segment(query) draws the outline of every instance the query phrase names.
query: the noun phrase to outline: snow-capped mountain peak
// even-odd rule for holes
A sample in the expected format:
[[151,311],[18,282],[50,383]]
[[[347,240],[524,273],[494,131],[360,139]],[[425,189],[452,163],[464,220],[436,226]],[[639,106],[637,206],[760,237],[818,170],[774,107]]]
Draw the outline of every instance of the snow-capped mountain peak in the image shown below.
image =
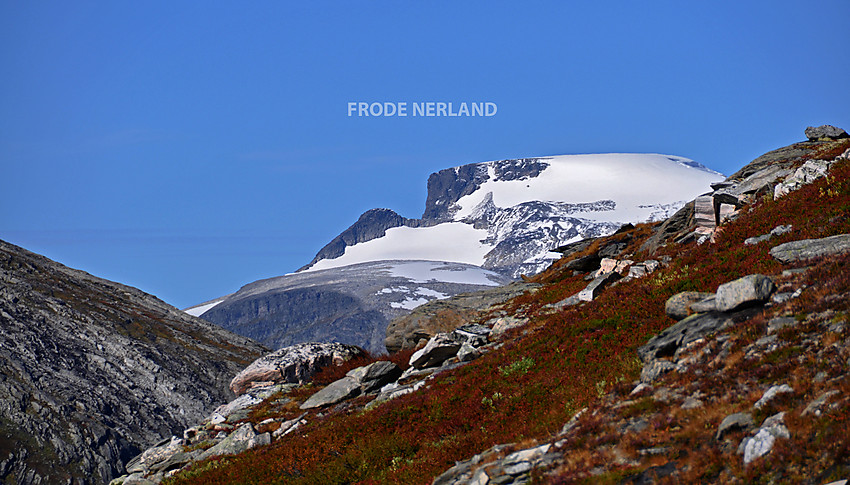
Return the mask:
[[[406,219],[386,209],[382,209],[380,222],[369,222],[377,216],[370,210],[354,225],[319,252],[313,262],[302,270],[319,270],[384,259],[449,261],[477,265],[514,277],[543,270],[551,260],[550,249],[579,239],[611,233],[623,224],[664,219],[680,208],[685,202],[710,189],[710,183],[724,179],[723,175],[687,158],[658,154],[609,153],[557,156],[482,162],[442,170],[429,176],[426,209],[421,219]],[[340,243],[346,234],[361,236],[347,243]]]

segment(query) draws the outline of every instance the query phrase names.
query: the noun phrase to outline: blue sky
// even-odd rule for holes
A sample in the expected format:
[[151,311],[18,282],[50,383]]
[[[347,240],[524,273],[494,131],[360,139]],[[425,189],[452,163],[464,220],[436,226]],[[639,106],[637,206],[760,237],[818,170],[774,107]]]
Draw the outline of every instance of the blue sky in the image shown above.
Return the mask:
[[[433,171],[466,163],[517,157],[599,152],[658,152],[688,157],[728,174],[766,151],[802,140],[805,126],[830,123],[850,130],[849,1],[825,0],[815,8],[803,1],[624,2],[379,2],[17,2],[1,0],[0,11],[0,238],[93,274],[141,288],[181,308],[231,292],[249,282],[290,272],[309,262],[317,250],[372,207],[389,207],[407,217],[419,217],[424,207],[426,177]],[[348,117],[346,103],[351,102],[495,102],[499,110],[493,117]]]

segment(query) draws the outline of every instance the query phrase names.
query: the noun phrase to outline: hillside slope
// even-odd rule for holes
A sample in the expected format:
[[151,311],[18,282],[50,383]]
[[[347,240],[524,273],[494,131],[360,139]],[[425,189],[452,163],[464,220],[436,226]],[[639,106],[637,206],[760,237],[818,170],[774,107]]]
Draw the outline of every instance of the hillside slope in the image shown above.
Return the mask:
[[[368,362],[358,361],[317,376],[311,385],[274,388],[270,396],[223,423],[203,422],[204,436],[227,435],[207,443],[189,439],[178,446],[204,448],[257,433],[242,453],[205,459],[178,472],[170,469],[166,483],[510,483],[542,482],[565,483],[825,483],[850,476],[850,404],[847,400],[850,312],[850,140],[799,143],[759,167],[750,167],[709,194],[717,206],[690,205],[684,214],[663,223],[638,225],[574,249],[533,280],[541,286],[480,314],[453,332],[435,335],[421,351],[395,354],[388,359],[406,369],[397,381],[376,391],[364,386]],[[750,296],[740,282],[757,282],[760,289]],[[700,291],[699,298],[689,300],[681,294]],[[828,174],[808,171],[827,166]],[[729,306],[729,287],[737,299]],[[258,445],[261,435],[271,444]],[[819,244],[833,252],[816,251]],[[790,189],[784,195],[776,183]]]
[[141,291],[75,270],[0,240],[0,479],[5,483],[104,483],[124,472],[124,464],[139,451],[207,416],[214,406],[230,400],[229,379],[267,349],[247,339],[190,316]]

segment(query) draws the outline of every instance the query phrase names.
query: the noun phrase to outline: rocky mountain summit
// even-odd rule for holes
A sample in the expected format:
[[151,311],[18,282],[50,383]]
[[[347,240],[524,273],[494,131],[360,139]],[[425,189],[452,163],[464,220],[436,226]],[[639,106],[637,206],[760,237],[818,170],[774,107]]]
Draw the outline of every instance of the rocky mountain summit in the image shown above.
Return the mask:
[[[411,257],[395,259],[431,259],[472,263],[514,278],[538,273],[550,265],[550,249],[573,241],[612,233],[624,223],[663,220],[677,210],[689,199],[707,189],[710,182],[721,180],[721,175],[691,160],[680,157],[649,154],[601,154],[515,159],[469,164],[432,173],[428,179],[425,209],[421,219],[407,219],[388,209],[373,209],[363,214],[358,221],[320,250],[312,261],[299,271],[315,268],[326,269],[375,258],[372,252],[385,250],[378,240],[400,238],[398,228],[408,228],[403,233],[427,242],[434,233],[454,227],[456,244],[464,246],[480,241],[481,247],[471,252],[477,254],[473,263],[469,251],[459,255],[445,249],[434,258],[416,257],[417,248],[410,249]],[[655,181],[666,177],[677,181],[659,192]]]
[[[314,374],[310,383],[294,384],[268,364],[242,395],[187,432],[143,453],[133,474],[114,483],[307,483],[428,483],[441,484],[598,483],[806,483],[838,485],[850,477],[850,373],[850,140],[842,138],[803,142],[764,155],[713,189],[711,198],[731,207],[702,218],[693,202],[668,221],[621,227],[618,233],[560,247],[564,256],[516,293],[469,295],[439,302],[451,310],[442,317],[436,302],[411,327],[411,347],[379,359],[354,356],[339,366],[329,365]],[[280,349],[274,359],[304,358],[301,350]]]
[[202,419],[216,406],[233,397],[227,386],[235,373],[267,350],[246,338],[230,333],[205,321],[192,317],[137,289],[104,280],[67,267],[0,240],[0,446],[0,482],[14,484],[101,484],[125,472],[124,464],[142,450]]

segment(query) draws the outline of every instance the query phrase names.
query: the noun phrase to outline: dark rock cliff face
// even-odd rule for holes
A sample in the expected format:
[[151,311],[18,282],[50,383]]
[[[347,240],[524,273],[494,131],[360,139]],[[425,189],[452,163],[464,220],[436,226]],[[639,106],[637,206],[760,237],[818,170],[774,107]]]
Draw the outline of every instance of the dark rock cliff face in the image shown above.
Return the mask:
[[344,293],[333,288],[319,286],[267,292],[250,298],[240,299],[216,306],[203,315],[206,320],[226,325],[229,330],[239,334],[248,335],[272,348],[280,348],[303,342],[356,342],[365,347],[371,347],[371,336],[374,325],[386,327],[388,321],[378,310],[365,308],[362,301],[351,294]]
[[[304,342],[336,342],[355,345],[375,354],[385,353],[384,342],[389,321],[408,312],[414,305],[460,293],[478,290],[511,282],[510,278],[466,264],[425,261],[379,261],[323,270],[297,273],[250,283],[203,314],[202,318],[237,333],[248,336],[274,349]],[[481,283],[469,283],[455,276],[469,272],[479,276],[470,281],[485,281]]]
[[104,280],[67,267],[0,240],[0,481],[7,483],[103,483],[124,472],[124,464],[139,451],[207,416],[216,406],[233,398],[228,385],[233,376],[266,350],[261,345],[189,315],[137,289]]
[[[427,184],[426,207],[422,217],[423,221],[434,223],[450,220],[452,215],[452,205],[464,196],[471,194],[490,178],[485,163],[477,163],[441,170],[430,175]],[[536,177],[548,166],[547,162],[534,158],[507,160],[494,163],[495,180],[500,181],[520,180]]]

